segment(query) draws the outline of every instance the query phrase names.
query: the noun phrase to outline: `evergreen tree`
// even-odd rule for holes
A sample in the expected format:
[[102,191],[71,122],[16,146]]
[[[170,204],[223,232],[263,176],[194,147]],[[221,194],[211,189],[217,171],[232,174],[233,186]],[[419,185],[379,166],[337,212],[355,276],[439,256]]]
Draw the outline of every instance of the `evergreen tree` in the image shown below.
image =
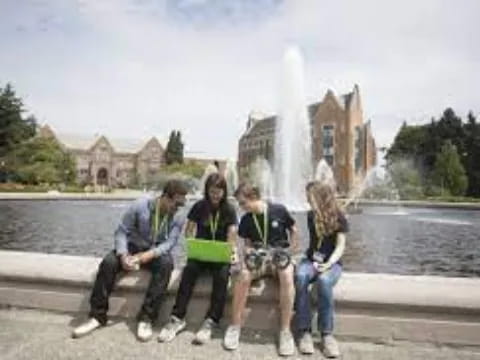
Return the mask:
[[165,153],[165,160],[168,166],[175,163],[182,164],[183,162],[183,157],[184,145],[181,139],[181,135],[180,131],[173,130],[170,134]]
[[179,131],[177,131],[176,137],[176,141],[175,143],[176,147],[175,151],[177,163],[183,164],[184,160],[184,145],[181,138],[181,132]]
[[464,159],[465,169],[467,173],[469,186],[468,185],[467,194],[477,197],[480,197],[480,161],[477,159],[480,159],[480,124],[478,124],[475,117],[471,111],[468,115],[468,120],[465,126],[465,148]]
[[455,113],[451,108],[447,108],[439,120],[432,119],[429,124],[418,126],[410,126],[405,123],[398,132],[392,145],[388,150],[386,157],[387,166],[403,160],[410,160],[421,176],[424,189],[431,188],[435,183],[434,175],[438,154],[442,152],[442,148],[447,141],[454,145],[459,159],[468,179],[467,195],[480,197],[480,157],[480,127],[473,113],[469,113],[466,124]]
[[401,160],[408,159],[412,161],[418,166],[422,151],[422,145],[425,141],[426,131],[425,127],[421,126],[408,126],[406,122],[404,122],[394,140],[394,142],[388,150],[386,155],[387,163],[393,163]]
[[10,84],[7,84],[5,88],[0,88],[0,158],[6,155],[10,151],[23,141],[31,137],[35,134],[36,126],[36,121],[33,115],[24,119],[22,115],[25,110],[21,99],[17,97],[13,88]]
[[441,187],[442,191],[446,191],[450,194],[458,196],[464,195],[468,185],[468,180],[463,166],[460,160],[460,157],[457,151],[457,147],[449,140],[447,140],[442,147],[440,152],[437,156],[433,173],[435,183]]

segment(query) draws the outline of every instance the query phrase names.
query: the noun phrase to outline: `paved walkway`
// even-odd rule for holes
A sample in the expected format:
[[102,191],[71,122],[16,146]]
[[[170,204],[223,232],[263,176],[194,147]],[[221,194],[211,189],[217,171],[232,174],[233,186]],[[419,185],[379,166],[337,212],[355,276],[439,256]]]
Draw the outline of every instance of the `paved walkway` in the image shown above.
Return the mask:
[[[193,334],[191,330],[184,332],[170,344],[159,344],[155,339],[146,344],[137,342],[132,332],[135,323],[119,321],[84,338],[76,340],[70,338],[71,327],[78,322],[72,316],[31,310],[0,309],[0,360],[84,359],[90,360],[101,359],[113,360],[120,359],[139,359],[143,360],[154,359],[186,359],[211,360],[234,359],[277,359],[272,335],[256,332],[243,333],[241,349],[236,352],[228,352],[222,349],[221,344],[220,333],[216,334],[214,340],[209,344],[202,347],[191,345]],[[344,359],[353,360],[404,360],[451,359],[464,360],[480,360],[480,349],[458,349],[438,347],[422,344],[401,343],[393,346],[364,343],[345,342],[341,344]],[[318,351],[314,356],[295,356],[290,359],[323,359]]]

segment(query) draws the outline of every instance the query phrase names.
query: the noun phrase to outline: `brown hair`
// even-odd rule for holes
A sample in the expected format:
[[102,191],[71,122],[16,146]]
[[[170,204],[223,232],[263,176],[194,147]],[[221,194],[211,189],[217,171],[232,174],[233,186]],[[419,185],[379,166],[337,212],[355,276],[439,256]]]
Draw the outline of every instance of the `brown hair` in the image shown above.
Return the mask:
[[223,190],[223,196],[220,202],[219,208],[222,216],[223,217],[227,216],[228,208],[228,199],[227,186],[226,181],[224,176],[218,173],[211,173],[207,178],[204,189],[204,197],[207,201],[202,211],[203,214],[201,216],[208,218],[210,215],[212,210],[211,207],[211,202],[209,193],[209,189],[213,187],[219,189]]
[[167,181],[163,189],[162,196],[169,196],[167,197],[172,198],[176,195],[186,195],[188,191],[186,186],[185,185],[182,181],[176,179],[172,179],[172,180]]
[[312,207],[316,232],[320,242],[323,236],[324,235],[331,234],[338,230],[339,226],[338,217],[340,210],[336,202],[335,191],[330,185],[318,181],[314,181],[307,184],[306,189],[307,195],[312,203]]
[[246,198],[250,200],[255,200],[260,199],[261,196],[259,188],[246,183],[241,183],[236,190],[234,194],[234,195],[237,199],[239,195],[243,195]]

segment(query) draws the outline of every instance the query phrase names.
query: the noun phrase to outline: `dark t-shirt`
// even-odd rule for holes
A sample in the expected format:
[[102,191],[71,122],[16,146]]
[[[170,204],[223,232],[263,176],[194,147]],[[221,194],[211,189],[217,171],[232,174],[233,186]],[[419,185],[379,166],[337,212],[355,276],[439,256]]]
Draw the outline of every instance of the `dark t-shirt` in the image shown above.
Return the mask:
[[[286,207],[280,204],[267,203],[267,211],[268,217],[267,221],[268,231],[268,236],[267,245],[273,247],[289,247],[289,239],[287,230],[292,228],[296,221],[291,216]],[[249,212],[242,216],[238,231],[239,236],[243,238],[250,239],[254,248],[264,247],[265,221],[264,213],[255,215]],[[259,227],[261,231],[258,230],[253,217],[256,216]]]
[[197,227],[196,238],[205,239],[213,239],[221,241],[227,241],[228,227],[231,225],[237,225],[237,217],[235,209],[228,201],[218,216],[218,225],[214,237],[212,233],[212,228],[211,224],[215,222],[218,210],[212,212],[207,200],[203,199],[196,202],[189,211],[187,218],[191,221],[196,223]]
[[336,245],[336,238],[338,233],[347,233],[349,230],[349,225],[345,215],[341,212],[338,213],[338,229],[333,233],[323,235],[323,239],[320,247],[318,250],[318,238],[314,222],[314,215],[313,211],[309,211],[307,215],[307,219],[309,232],[310,236],[310,241],[309,246],[307,250],[307,257],[313,261],[313,255],[315,251],[319,253],[324,257],[324,262],[328,261],[334,250]]

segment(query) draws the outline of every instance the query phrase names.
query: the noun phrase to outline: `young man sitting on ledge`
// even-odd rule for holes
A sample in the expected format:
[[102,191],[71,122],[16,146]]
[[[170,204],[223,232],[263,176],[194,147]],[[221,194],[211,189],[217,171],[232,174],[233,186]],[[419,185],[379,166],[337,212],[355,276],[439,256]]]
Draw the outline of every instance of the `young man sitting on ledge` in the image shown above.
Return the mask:
[[241,184],[235,194],[238,204],[245,212],[240,221],[238,235],[245,240],[244,261],[238,262],[241,266],[232,276],[234,276],[232,310],[232,316],[230,325],[227,329],[224,338],[224,347],[228,350],[238,349],[242,323],[242,318],[246,304],[250,286],[252,281],[266,275],[275,276],[279,281],[280,317],[279,347],[278,349],[279,355],[286,356],[293,355],[295,349],[294,340],[290,328],[295,293],[294,282],[294,268],[289,252],[298,250],[298,232],[293,218],[283,205],[267,202],[261,199],[259,189],[246,184]]
[[117,275],[121,272],[127,272],[135,270],[141,267],[147,269],[151,272],[151,279],[141,308],[138,315],[137,338],[142,341],[148,341],[152,336],[152,325],[158,317],[159,308],[166,293],[173,267],[173,260],[171,251],[177,243],[183,227],[183,221],[178,217],[173,217],[179,208],[185,204],[185,197],[187,190],[183,183],[177,180],[170,180],[165,185],[161,196],[141,198],[132,203],[124,215],[115,233],[115,249],[106,255],[100,264],[90,299],[90,312],[88,320],[73,330],[72,337],[78,338],[88,334],[107,323],[108,300],[114,286]]

